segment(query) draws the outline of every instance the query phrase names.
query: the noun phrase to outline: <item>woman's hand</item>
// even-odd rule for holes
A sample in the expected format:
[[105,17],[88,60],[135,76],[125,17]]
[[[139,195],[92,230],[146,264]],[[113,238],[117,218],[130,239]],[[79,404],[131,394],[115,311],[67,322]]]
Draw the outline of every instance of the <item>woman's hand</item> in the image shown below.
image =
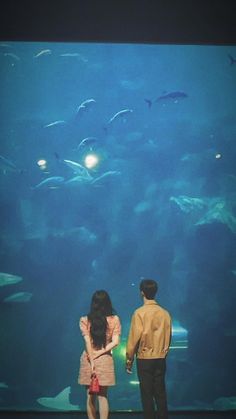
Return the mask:
[[94,350],[93,353],[93,360],[99,357],[104,354],[104,350],[102,349],[98,350]]
[[93,372],[95,365],[94,366],[94,361],[92,358],[91,360],[89,356],[87,352],[87,357],[88,361],[90,364],[92,372]]

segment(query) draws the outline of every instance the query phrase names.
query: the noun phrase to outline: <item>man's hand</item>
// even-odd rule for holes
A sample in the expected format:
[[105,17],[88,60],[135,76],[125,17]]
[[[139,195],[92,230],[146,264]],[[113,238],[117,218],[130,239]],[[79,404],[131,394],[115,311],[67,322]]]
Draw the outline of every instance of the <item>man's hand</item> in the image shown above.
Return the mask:
[[128,359],[126,361],[126,371],[128,374],[132,374],[132,361]]

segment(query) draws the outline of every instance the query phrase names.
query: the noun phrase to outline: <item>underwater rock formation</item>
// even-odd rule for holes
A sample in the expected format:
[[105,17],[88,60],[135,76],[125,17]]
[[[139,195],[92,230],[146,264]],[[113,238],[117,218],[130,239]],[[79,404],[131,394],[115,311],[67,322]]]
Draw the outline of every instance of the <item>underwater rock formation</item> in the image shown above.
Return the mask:
[[178,196],[180,197],[170,197],[170,201],[172,201],[177,204],[182,211],[193,216],[194,214],[194,221],[192,218],[193,225],[197,226],[217,222],[224,224],[230,229],[232,233],[236,233],[236,218],[233,214],[232,205],[227,202],[224,198],[206,198],[190,197],[183,195]]
[[224,224],[230,229],[232,233],[236,233],[236,218],[232,213],[232,211],[230,207],[227,203],[227,202],[222,199],[219,199],[215,198],[217,199],[212,199],[209,204],[209,208],[205,215],[196,223],[196,225],[209,224],[215,222],[219,222]]

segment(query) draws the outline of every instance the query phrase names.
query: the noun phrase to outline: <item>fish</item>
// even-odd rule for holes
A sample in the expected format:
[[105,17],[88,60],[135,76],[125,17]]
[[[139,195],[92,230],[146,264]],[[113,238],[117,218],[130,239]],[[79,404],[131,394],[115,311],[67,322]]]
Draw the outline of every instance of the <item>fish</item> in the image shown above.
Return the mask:
[[228,56],[230,60],[230,64],[231,66],[236,63],[236,57],[235,59],[232,55],[228,54]]
[[93,179],[93,178],[89,173],[88,176],[83,176],[79,175],[74,177],[70,179],[65,182],[65,185],[77,186],[79,184],[90,183]]
[[49,55],[53,54],[51,53],[53,52],[49,49],[45,49],[43,50],[42,50],[38,53],[35,55],[34,54],[34,58],[38,58],[42,56]]
[[48,408],[60,410],[78,410],[80,406],[76,405],[72,405],[70,402],[70,399],[71,387],[67,387],[54,397],[43,397],[36,399],[39,404]]
[[4,57],[5,56],[12,58],[16,61],[20,61],[20,57],[13,53],[12,53],[6,52],[8,53],[4,53]]
[[78,53],[64,53],[59,55],[62,57],[78,57],[81,55]]
[[82,61],[84,62],[88,62],[88,59],[87,59],[80,54],[78,53],[64,53],[59,55],[62,57],[77,58]]
[[68,160],[63,160],[66,164],[69,167],[76,173],[82,176],[88,177],[90,176],[86,168],[80,164],[74,161]]
[[133,113],[133,110],[131,109],[124,109],[118,112],[113,116],[112,116],[108,122],[108,124],[110,124],[114,122],[117,118],[120,118],[126,116],[131,113]]
[[88,110],[91,106],[92,105],[97,102],[94,100],[96,99],[90,98],[92,99],[88,99],[82,102],[77,108],[76,112],[77,116],[78,116],[86,110]]
[[2,382],[0,382],[0,389],[6,389],[10,387],[6,384],[7,383]]
[[119,175],[122,173],[119,171],[108,171],[104,173],[100,176],[94,179],[91,183],[92,185],[100,181],[105,179],[106,178],[113,176]]
[[5,175],[8,171],[13,172],[20,172],[20,168],[19,170],[16,165],[10,160],[9,159],[4,157],[5,156],[0,155],[0,166]]
[[0,286],[3,286],[15,284],[22,281],[24,279],[20,276],[8,273],[0,272]]
[[84,146],[90,145],[88,146],[90,146],[95,143],[97,142],[97,138],[95,137],[86,137],[88,138],[84,138],[80,143],[79,142],[78,149]]
[[62,120],[58,120],[53,122],[52,122],[46,125],[44,125],[44,129],[45,128],[61,125],[65,125],[66,123],[66,121]]
[[0,43],[0,48],[4,48],[3,49],[7,48],[11,48],[13,47],[9,44],[5,43]]
[[156,99],[156,101],[172,99],[176,101],[179,99],[187,98],[188,96],[185,92],[179,91],[171,91],[173,92],[166,93],[160,96]]
[[152,104],[152,100],[148,99],[144,99],[148,106],[148,108],[151,108]]
[[42,181],[33,187],[32,188],[32,189],[36,189],[45,188],[43,187],[54,189],[54,188],[58,188],[64,181],[64,177],[58,176],[53,176],[48,178],[47,178]]
[[21,303],[29,302],[31,299],[33,294],[29,292],[17,292],[19,293],[15,293],[5,298],[3,301],[6,303],[12,302]]
[[154,100],[148,99],[144,99],[148,106],[150,109],[154,101],[155,102],[169,100],[174,100],[175,103],[177,103],[179,99],[183,99],[188,97],[188,96],[185,92],[179,91],[171,91],[173,92],[165,93]]

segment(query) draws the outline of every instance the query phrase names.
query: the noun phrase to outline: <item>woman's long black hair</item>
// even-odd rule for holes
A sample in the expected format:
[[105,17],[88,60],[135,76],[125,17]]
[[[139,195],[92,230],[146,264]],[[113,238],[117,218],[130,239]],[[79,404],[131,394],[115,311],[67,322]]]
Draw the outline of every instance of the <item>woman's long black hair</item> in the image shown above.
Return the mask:
[[107,321],[106,317],[114,315],[114,310],[112,306],[110,298],[107,292],[103,290],[98,290],[93,294],[91,302],[90,311],[88,315],[89,320],[91,325],[90,329],[90,333],[94,347],[100,349],[106,346],[106,341]]

